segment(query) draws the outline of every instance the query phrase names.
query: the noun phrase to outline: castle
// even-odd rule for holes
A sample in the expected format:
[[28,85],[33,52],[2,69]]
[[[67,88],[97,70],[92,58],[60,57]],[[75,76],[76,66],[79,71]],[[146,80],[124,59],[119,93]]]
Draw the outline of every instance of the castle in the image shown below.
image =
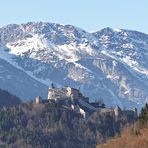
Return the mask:
[[67,86],[68,87],[57,88],[53,86],[51,87],[53,88],[49,88],[48,91],[48,97],[46,101],[41,99],[41,97],[36,97],[36,104],[39,104],[43,102],[55,102],[61,105],[62,106],[70,109],[77,113],[82,114],[84,118],[85,118],[87,114],[90,114],[94,112],[101,112],[99,113],[108,112],[112,112],[115,116],[116,119],[120,118],[122,115],[122,117],[125,116],[130,119],[132,118],[136,119],[137,117],[137,111],[136,107],[134,110],[121,110],[121,108],[117,106],[114,108],[105,108],[105,104],[102,102],[89,102],[89,98],[84,96],[83,95],[80,91],[79,89],[74,88]]

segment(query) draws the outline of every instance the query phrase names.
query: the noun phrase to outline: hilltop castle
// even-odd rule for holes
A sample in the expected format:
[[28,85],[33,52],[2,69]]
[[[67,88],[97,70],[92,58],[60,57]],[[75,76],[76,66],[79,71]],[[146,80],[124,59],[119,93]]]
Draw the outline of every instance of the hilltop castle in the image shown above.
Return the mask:
[[125,116],[129,119],[136,119],[137,117],[137,109],[131,110],[121,110],[120,106],[119,108],[118,106],[112,109],[110,108],[105,108],[105,104],[102,102],[89,102],[89,98],[84,96],[83,95],[80,91],[79,89],[73,88],[68,86],[66,87],[61,88],[57,88],[52,85],[52,88],[49,88],[48,91],[48,97],[46,101],[42,101],[41,97],[36,97],[36,104],[39,104],[43,102],[55,102],[59,104],[64,107],[68,108],[74,111],[83,115],[83,117],[86,117],[86,113],[87,114],[95,112],[99,112],[102,113],[107,112],[112,113],[115,115],[116,119],[120,118],[121,116]]

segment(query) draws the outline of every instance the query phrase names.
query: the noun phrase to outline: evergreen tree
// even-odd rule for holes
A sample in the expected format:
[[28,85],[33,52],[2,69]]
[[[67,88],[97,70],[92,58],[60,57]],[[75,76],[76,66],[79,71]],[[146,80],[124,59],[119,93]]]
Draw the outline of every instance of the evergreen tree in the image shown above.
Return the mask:
[[144,108],[143,107],[139,116],[139,120],[140,126],[144,127],[148,127],[148,104],[146,104]]

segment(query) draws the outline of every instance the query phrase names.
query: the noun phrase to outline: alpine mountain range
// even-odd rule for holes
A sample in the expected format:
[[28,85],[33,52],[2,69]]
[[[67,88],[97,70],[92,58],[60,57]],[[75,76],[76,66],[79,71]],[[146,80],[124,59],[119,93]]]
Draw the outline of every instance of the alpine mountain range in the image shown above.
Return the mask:
[[84,95],[89,97],[93,100],[100,98],[102,98],[107,106],[113,106],[118,105],[123,108],[126,107],[128,108],[135,107],[141,108],[148,100],[148,35],[137,31],[120,29],[105,28],[95,32],[88,32],[75,26],[41,22],[30,22],[28,23],[19,25],[17,24],[11,24],[4,27],[0,28],[0,88],[8,91],[18,96],[24,101],[32,99],[38,95],[42,96],[43,98],[47,98],[48,88],[53,82],[58,87],[68,85],[72,87],[79,88]]

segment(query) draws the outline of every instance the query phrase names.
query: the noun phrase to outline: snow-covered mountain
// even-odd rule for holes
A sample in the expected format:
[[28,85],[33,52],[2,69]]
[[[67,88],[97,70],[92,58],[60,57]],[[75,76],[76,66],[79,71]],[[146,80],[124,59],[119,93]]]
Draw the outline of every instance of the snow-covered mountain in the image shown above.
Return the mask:
[[[52,82],[58,86],[69,85],[80,89],[84,94],[92,99],[103,98],[106,104],[111,106],[117,104],[123,107],[127,107],[136,106],[140,107],[147,101],[148,97],[148,35],[136,31],[117,29],[105,28],[96,32],[90,33],[71,25],[63,25],[52,23],[45,23],[41,22],[37,23],[30,22],[25,24],[18,25],[14,24],[9,25],[0,29],[0,40],[1,44],[0,53],[0,58],[15,68],[19,69],[23,73],[34,81],[39,83],[38,87],[42,89],[44,93]],[[25,95],[21,94],[22,98],[27,98],[27,89],[24,89]],[[35,85],[35,83],[26,79],[23,83],[29,81],[30,85]],[[37,96],[40,91],[34,87],[31,87],[37,90]],[[18,73],[14,71],[14,73],[18,78]],[[19,90],[14,90],[17,95]],[[1,79],[5,79],[0,73]],[[32,92],[34,97],[36,92]],[[19,83],[16,87],[20,88]]]

